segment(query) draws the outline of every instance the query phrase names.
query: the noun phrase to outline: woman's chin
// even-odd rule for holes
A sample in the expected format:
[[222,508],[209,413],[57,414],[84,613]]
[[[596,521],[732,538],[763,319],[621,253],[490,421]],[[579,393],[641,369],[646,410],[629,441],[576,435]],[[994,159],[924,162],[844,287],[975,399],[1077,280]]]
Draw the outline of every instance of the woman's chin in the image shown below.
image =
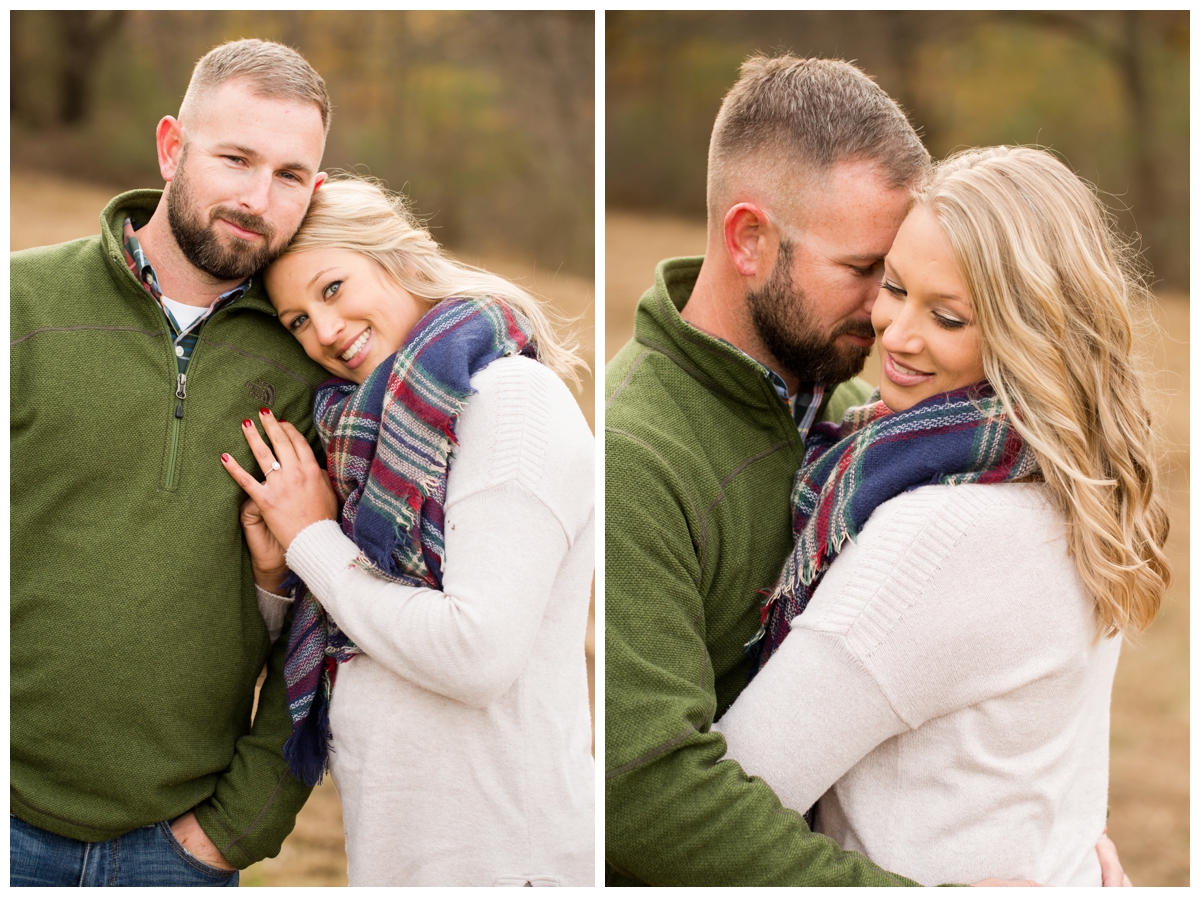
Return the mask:
[[915,404],[915,400],[902,394],[896,389],[885,381],[880,384],[880,399],[891,412],[896,413],[907,410]]

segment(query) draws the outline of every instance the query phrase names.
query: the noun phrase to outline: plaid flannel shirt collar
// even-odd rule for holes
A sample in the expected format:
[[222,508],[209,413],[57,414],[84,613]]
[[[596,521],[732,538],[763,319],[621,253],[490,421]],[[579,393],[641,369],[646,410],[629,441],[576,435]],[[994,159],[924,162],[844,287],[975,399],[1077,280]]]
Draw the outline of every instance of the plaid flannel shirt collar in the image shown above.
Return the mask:
[[126,263],[133,274],[143,286],[155,299],[164,313],[172,330],[175,334],[174,341],[177,345],[190,333],[196,330],[200,324],[220,308],[238,299],[248,291],[252,284],[252,277],[247,278],[242,284],[218,296],[203,314],[185,330],[181,328],[163,301],[163,295],[154,270],[141,247],[131,218],[125,218],[122,234],[124,252]]
[[780,375],[729,342],[722,339],[725,343],[738,351],[760,369],[782,400],[788,404],[802,440],[806,438],[808,432],[815,420],[817,412],[823,400],[826,388],[824,384],[804,384],[794,396],[790,394],[786,383]]

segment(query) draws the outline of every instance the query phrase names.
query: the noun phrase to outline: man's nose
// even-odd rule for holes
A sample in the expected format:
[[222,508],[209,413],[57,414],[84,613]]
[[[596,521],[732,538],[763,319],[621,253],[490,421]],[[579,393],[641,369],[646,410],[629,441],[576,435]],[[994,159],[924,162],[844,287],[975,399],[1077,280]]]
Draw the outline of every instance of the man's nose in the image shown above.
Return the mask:
[[241,206],[247,213],[258,216],[264,215],[269,207],[272,179],[270,171],[254,171],[239,199]]

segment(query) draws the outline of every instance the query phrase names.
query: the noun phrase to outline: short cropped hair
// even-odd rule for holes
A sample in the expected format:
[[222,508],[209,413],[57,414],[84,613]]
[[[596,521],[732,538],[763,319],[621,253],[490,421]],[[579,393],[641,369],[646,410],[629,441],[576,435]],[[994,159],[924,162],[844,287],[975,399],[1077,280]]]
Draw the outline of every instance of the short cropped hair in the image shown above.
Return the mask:
[[891,188],[920,184],[930,168],[930,157],[903,111],[880,87],[857,67],[842,60],[754,55],[742,64],[740,78],[727,94],[716,119],[710,143],[708,169],[708,198],[710,218],[724,211],[718,208],[730,182],[749,176],[761,182],[767,178],[774,189],[812,181],[840,162],[876,161]]
[[297,51],[278,43],[254,39],[244,39],[225,43],[211,50],[197,62],[180,109],[180,119],[193,113],[203,97],[225,82],[234,79],[245,79],[256,96],[313,103],[319,108],[326,136],[330,127],[331,105],[323,79]]

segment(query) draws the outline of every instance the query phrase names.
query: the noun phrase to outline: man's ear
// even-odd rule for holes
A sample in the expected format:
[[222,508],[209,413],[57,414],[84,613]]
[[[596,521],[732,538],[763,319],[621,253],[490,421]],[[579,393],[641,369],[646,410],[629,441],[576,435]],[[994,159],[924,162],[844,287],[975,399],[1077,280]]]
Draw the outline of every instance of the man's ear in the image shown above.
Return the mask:
[[161,175],[166,183],[172,181],[178,168],[185,141],[182,125],[176,118],[168,115],[161,119],[156,130],[156,145]]
[[744,277],[754,277],[766,269],[768,249],[768,219],[764,211],[753,203],[743,202],[732,206],[726,213],[723,224],[723,235],[726,249],[736,270]]
[[326,172],[318,172],[314,178],[313,193],[317,192],[326,181],[328,176]]

